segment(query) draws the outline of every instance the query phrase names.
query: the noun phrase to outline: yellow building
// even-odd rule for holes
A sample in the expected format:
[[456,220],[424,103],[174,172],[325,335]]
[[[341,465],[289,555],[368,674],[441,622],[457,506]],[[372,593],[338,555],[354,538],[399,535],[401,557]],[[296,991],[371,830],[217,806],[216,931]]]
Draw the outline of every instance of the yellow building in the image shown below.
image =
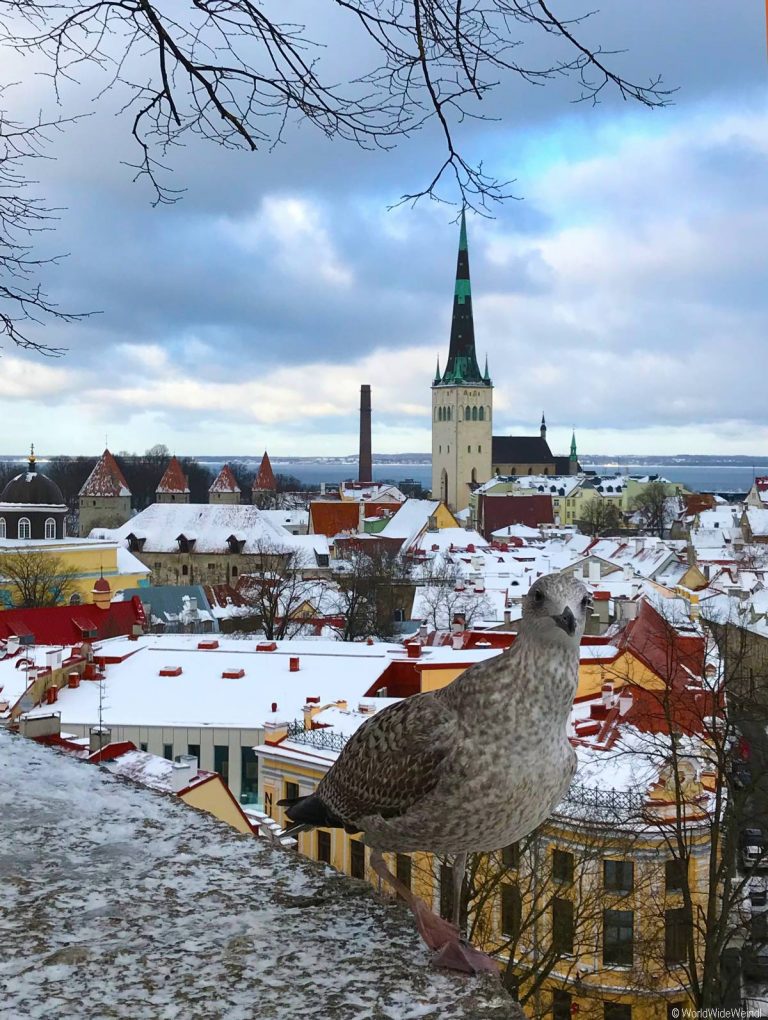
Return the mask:
[[150,570],[128,551],[113,541],[98,541],[76,538],[57,539],[0,540],[0,610],[19,603],[19,587],[3,570],[4,560],[16,577],[20,568],[27,573],[34,570],[49,573],[54,583],[57,576],[66,578],[66,598],[61,600],[73,603],[90,603],[94,601],[93,591],[95,582],[102,576],[108,580],[113,596],[122,590],[148,586]]
[[[622,646],[596,645],[604,654],[587,654],[581,662],[578,692],[571,720],[571,734],[580,762],[576,783],[550,820],[522,844],[477,858],[470,876],[469,936],[475,945],[495,955],[516,985],[527,1016],[566,1019],[578,1014],[594,1020],[666,1020],[672,1008],[690,1005],[684,959],[687,935],[682,888],[690,890],[694,905],[707,897],[710,856],[709,821],[704,809],[715,779],[702,764],[704,753],[680,764],[688,863],[681,863],[675,856],[676,805],[669,792],[676,786],[668,771],[669,743],[650,726],[641,730],[666,683],[649,658],[645,638],[652,623],[642,614],[632,629],[639,646],[628,640]],[[265,744],[257,748],[265,812],[285,829],[289,823],[278,800],[312,793],[353,731],[388,699],[371,699],[350,712],[346,704],[306,706],[303,730],[278,723]],[[319,830],[298,834],[298,851],[356,878],[378,883],[361,840],[339,829]],[[388,855],[389,867],[435,910],[450,917],[451,863],[428,854]],[[420,670],[422,691],[446,686],[467,667],[426,666]]]

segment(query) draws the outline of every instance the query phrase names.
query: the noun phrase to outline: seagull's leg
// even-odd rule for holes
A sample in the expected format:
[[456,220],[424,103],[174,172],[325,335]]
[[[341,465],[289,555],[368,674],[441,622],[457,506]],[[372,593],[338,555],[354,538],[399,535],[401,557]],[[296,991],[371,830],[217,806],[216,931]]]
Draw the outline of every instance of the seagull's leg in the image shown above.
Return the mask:
[[460,935],[462,934],[461,917],[461,900],[464,881],[466,871],[467,853],[463,852],[455,855],[453,865],[453,922]]
[[380,879],[390,886],[408,906],[414,915],[419,933],[430,949],[435,950],[443,946],[450,941],[456,941],[458,934],[456,928],[449,922],[435,914],[422,899],[418,897],[389,870],[381,852],[371,849],[370,865]]
[[434,913],[423,900],[418,897],[389,870],[381,852],[371,849],[370,864],[375,873],[397,893],[409,907],[414,915],[418,930],[422,938],[430,949],[439,951],[433,958],[434,964],[468,973],[490,972],[499,977],[500,972],[497,964],[489,957],[470,946],[460,942],[457,927]]
[[461,898],[466,871],[467,853],[455,854],[453,866],[453,918],[458,937],[444,944],[433,959],[435,965],[470,973],[488,972],[500,976],[499,966],[490,956],[474,948],[463,936],[461,924]]

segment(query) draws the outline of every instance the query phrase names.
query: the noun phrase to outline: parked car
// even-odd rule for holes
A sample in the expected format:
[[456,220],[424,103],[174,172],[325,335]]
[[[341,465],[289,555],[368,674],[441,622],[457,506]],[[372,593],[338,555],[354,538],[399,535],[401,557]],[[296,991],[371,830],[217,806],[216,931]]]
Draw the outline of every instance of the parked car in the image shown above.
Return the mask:
[[758,912],[768,907],[768,881],[765,877],[751,878],[748,884],[747,890],[752,912]]
[[739,846],[742,848],[748,845],[764,846],[766,841],[764,837],[763,830],[758,827],[745,827],[740,831],[739,838]]
[[765,852],[765,848],[761,845],[747,845],[742,848],[741,855],[742,866],[746,871],[768,868],[768,856]]
[[745,977],[751,980],[768,980],[768,943],[756,946],[746,945],[743,952],[743,969]]

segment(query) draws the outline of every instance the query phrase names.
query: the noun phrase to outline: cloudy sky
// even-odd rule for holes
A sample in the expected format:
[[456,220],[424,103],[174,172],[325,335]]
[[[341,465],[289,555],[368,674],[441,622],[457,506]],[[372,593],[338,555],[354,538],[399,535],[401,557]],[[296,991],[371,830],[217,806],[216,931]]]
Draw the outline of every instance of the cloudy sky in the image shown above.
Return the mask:
[[[427,451],[430,446],[430,384],[437,355],[446,353],[458,232],[453,208],[428,201],[391,210],[399,195],[422,185],[442,153],[430,130],[387,153],[366,153],[306,130],[294,131],[274,153],[238,154],[196,142],[171,157],[176,184],[187,189],[180,203],[153,209],[147,185],[132,182],[130,126],[113,95],[94,106],[88,81],[66,95],[66,112],[94,112],[53,142],[54,160],[34,169],[46,197],[65,211],[45,250],[70,253],[45,281],[62,308],[100,311],[79,324],[49,326],[38,338],[68,350],[56,360],[6,347],[0,353],[0,400],[4,416],[0,453],[20,453],[32,439],[46,453],[96,453],[107,439],[112,450],[140,450],[159,442],[183,454],[347,454],[356,450],[359,385],[373,387],[375,451]],[[666,109],[650,110],[609,97],[598,107],[572,104],[577,86],[559,80],[542,89],[509,80],[488,105],[500,120],[465,127],[466,148],[500,176],[515,178],[515,195],[493,218],[468,220],[477,345],[494,378],[494,432],[533,431],[545,409],[553,448],[563,453],[575,425],[581,452],[768,454],[765,352],[768,333],[768,118],[764,7],[757,0],[609,1],[587,33],[608,48],[627,48],[615,64],[644,81],[658,73],[679,91]],[[24,83],[5,104],[21,113],[54,107],[48,83],[10,61],[7,79]],[[331,43],[321,59],[343,66],[345,58]],[[529,42],[532,55],[546,54],[547,39]]]

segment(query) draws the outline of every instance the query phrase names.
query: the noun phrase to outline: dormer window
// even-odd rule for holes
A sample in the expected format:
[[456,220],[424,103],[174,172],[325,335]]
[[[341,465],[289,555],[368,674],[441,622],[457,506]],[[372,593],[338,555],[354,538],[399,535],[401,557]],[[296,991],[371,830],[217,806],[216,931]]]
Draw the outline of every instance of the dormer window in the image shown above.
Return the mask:
[[179,551],[185,553],[189,553],[193,551],[196,539],[191,537],[187,537],[183,533],[176,538],[179,547]]
[[139,537],[132,533],[127,536],[128,547],[131,552],[142,552],[146,539],[145,537]]

